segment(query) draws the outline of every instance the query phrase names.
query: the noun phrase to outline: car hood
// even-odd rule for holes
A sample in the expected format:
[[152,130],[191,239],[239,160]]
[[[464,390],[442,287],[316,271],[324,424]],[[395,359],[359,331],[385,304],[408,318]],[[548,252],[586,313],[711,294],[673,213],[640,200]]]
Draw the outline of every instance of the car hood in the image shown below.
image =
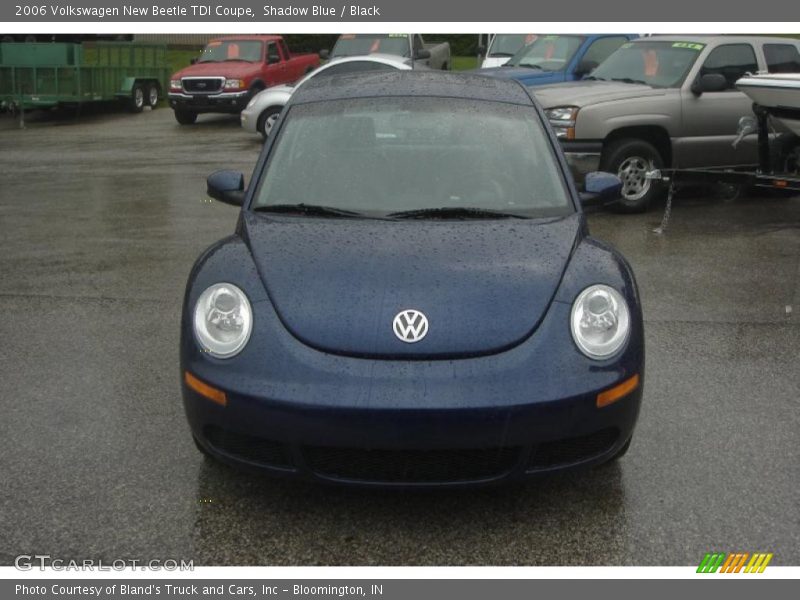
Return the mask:
[[183,69],[174,74],[171,78],[176,79],[187,77],[212,77],[245,78],[259,71],[259,65],[255,63],[233,61],[228,62],[208,62],[204,63],[198,62]]
[[[529,337],[543,318],[558,287],[581,228],[580,215],[548,220],[393,221],[326,219],[244,213],[242,230],[275,310],[285,327],[302,342],[326,352],[364,357],[441,358],[490,354],[510,347]],[[418,343],[404,343],[393,333],[393,319],[404,309],[416,309],[428,316],[428,334]]]
[[539,87],[532,91],[544,109],[560,106],[575,106],[580,107],[604,102],[624,100],[653,96],[663,96],[667,92],[662,88],[655,88],[641,84],[631,84],[619,82],[593,81],[589,80],[571,83]]
[[486,68],[476,70],[477,73],[505,79],[527,80],[546,79],[551,80],[561,73],[556,71],[547,71],[533,68],[504,66]]

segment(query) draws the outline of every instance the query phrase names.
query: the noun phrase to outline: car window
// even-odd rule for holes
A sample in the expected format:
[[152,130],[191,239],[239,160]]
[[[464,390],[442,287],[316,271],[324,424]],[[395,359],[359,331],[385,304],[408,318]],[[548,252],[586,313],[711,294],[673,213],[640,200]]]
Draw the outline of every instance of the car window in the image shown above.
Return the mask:
[[765,44],[763,47],[769,73],[800,73],[800,53],[796,45],[788,44]]
[[284,40],[279,40],[280,49],[284,58],[288,59],[290,55],[290,53],[286,44]]
[[267,55],[268,63],[271,64],[280,62],[281,58],[276,44],[272,42],[269,42],[267,48]]
[[727,79],[728,89],[735,89],[735,82],[747,73],[755,73],[759,70],[753,46],[749,44],[728,44],[717,47],[709,54],[699,72],[700,77],[707,74],[721,74]]
[[429,208],[462,207],[510,211],[531,216],[555,216],[574,212],[557,158],[534,107],[451,98],[403,97],[399,98],[369,98],[319,102],[294,106],[287,114],[255,196],[254,208],[278,204],[318,204],[362,212],[385,213]]
[[595,79],[633,83],[642,82],[654,87],[673,88],[680,86],[705,46],[699,43],[693,42],[650,40],[646,38],[640,41],[624,43],[591,73],[591,77]]
[[507,65],[540,69],[544,71],[559,71],[565,69],[583,43],[585,38],[581,36],[553,35],[546,35],[539,37],[529,45],[522,48],[508,61]]
[[488,51],[487,56],[492,57],[508,57],[512,56],[516,53],[523,47],[531,43],[536,40],[537,34],[496,34],[492,41]]
[[382,35],[366,34],[342,34],[337,41],[331,53],[331,57],[352,56],[380,53],[403,56],[410,56],[408,34],[386,34]]
[[215,40],[208,43],[201,55],[199,62],[245,61],[252,62],[259,62],[263,59],[261,53],[263,49],[262,42],[251,40]]
[[582,60],[600,65],[610,55],[622,45],[628,41],[624,36],[612,36],[602,38],[593,42],[585,54]]
[[340,75],[358,72],[375,71],[391,71],[397,68],[382,62],[362,60],[360,61],[349,61],[336,64],[330,66],[317,72],[314,76],[317,77]]

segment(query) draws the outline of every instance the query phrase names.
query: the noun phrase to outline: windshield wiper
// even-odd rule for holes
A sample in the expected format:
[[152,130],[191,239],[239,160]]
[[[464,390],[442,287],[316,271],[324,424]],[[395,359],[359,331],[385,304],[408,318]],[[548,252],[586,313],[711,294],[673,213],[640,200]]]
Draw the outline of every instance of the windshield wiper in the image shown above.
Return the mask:
[[487,56],[490,57],[510,57],[514,55],[513,53],[496,51],[498,52],[492,52]]
[[539,70],[545,70],[541,66],[537,64],[527,63],[519,63],[516,65],[512,65],[527,68],[531,68]]
[[328,206],[300,203],[298,204],[281,204],[261,206],[254,207],[254,210],[260,212],[287,213],[299,213],[314,216],[323,216],[345,218],[374,218],[359,212],[347,210]]
[[594,75],[590,75],[583,77],[583,79],[581,80],[587,81],[585,80],[603,81],[607,81],[607,80],[601,77],[593,76]]
[[234,61],[241,62],[254,62],[252,61],[247,59],[239,58],[227,58],[222,61],[223,62],[230,62]]
[[623,78],[612,78],[612,81],[616,81],[625,83],[634,84],[638,84],[649,85],[647,82],[642,80],[625,77]]
[[494,219],[512,218],[525,219],[530,217],[517,214],[496,210],[468,207],[436,207],[394,212],[386,215],[391,218],[404,219],[431,218]]

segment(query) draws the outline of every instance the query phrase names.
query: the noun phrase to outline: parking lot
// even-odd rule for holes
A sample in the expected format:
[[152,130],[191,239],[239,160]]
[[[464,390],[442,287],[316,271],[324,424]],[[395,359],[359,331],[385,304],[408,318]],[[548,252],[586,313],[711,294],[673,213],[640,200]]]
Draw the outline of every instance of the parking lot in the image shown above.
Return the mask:
[[204,459],[192,444],[180,397],[178,359],[179,313],[185,282],[194,260],[205,247],[233,231],[238,211],[205,197],[205,175],[221,167],[250,172],[260,149],[260,139],[241,133],[236,118],[206,116],[193,127],[178,127],[170,110],[162,108],[133,115],[116,112],[80,116],[29,115],[24,131],[8,116],[0,116],[0,339],[0,447],[4,493],[0,497],[0,564],[12,564],[18,554],[45,554],[64,559],[193,559],[195,564],[322,565],[696,565],[708,550],[774,552],[773,565],[800,563],[800,517],[797,509],[800,469],[800,199],[757,198],[723,201],[698,190],[678,196],[666,234],[655,234],[663,209],[633,217],[600,212],[590,215],[592,233],[615,244],[633,264],[644,301],[647,349],[646,386],[639,423],[630,451],[619,463],[512,487],[447,492],[395,493],[314,486],[247,475]]

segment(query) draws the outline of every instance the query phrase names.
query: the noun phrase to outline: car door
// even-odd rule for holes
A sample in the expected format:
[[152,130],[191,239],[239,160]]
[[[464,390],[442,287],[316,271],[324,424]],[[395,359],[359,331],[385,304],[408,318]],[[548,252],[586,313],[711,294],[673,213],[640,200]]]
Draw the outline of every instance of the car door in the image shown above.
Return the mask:
[[287,84],[297,80],[305,74],[302,70],[302,61],[291,60],[291,55],[284,40],[279,40],[278,44],[282,60],[286,66]]
[[287,63],[283,60],[276,42],[272,41],[267,43],[266,54],[267,65],[269,76],[270,85],[279,85],[292,82],[290,75],[287,71]]
[[[681,167],[698,167],[753,164],[757,162],[757,145],[755,136],[750,136],[734,148],[732,144],[736,137],[739,118],[752,115],[752,101],[744,94],[735,88],[735,82],[745,74],[760,71],[753,44],[742,41],[717,45],[704,58],[699,68],[694,70],[694,76],[687,79],[681,90],[682,119],[681,138],[676,144],[675,165]],[[707,73],[720,73],[727,79],[727,88],[723,91],[698,94],[692,91],[692,83]]]

